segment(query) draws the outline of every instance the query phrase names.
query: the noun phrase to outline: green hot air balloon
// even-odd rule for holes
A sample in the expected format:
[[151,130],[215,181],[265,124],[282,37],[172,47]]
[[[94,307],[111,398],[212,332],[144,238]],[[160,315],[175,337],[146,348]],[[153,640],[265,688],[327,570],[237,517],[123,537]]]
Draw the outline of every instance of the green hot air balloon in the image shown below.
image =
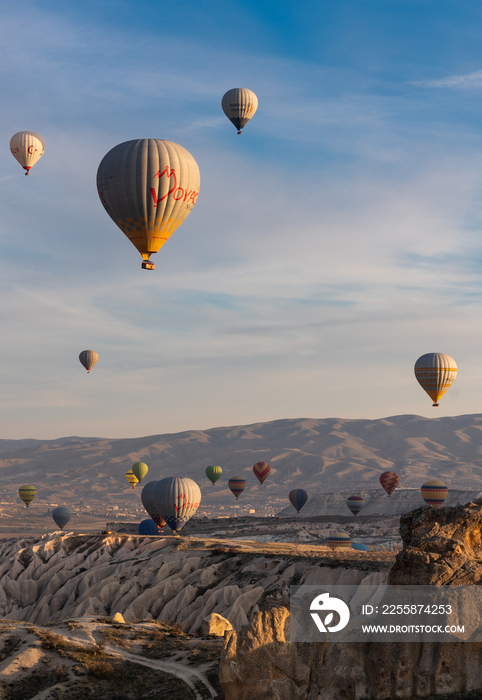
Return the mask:
[[132,467],[131,469],[133,473],[138,480],[140,483],[147,474],[148,472],[148,467],[145,463],[141,462],[136,462]]
[[205,471],[207,478],[212,482],[213,486],[217,480],[221,477],[222,473],[222,468],[219,466],[208,466]]

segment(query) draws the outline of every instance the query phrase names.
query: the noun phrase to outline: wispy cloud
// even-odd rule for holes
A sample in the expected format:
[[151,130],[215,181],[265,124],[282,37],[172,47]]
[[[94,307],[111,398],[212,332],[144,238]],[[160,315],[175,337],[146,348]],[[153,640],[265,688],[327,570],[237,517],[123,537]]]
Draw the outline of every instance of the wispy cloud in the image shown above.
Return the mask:
[[468,74],[449,76],[439,79],[416,81],[409,81],[409,84],[423,87],[436,88],[475,88],[482,87],[482,69]]

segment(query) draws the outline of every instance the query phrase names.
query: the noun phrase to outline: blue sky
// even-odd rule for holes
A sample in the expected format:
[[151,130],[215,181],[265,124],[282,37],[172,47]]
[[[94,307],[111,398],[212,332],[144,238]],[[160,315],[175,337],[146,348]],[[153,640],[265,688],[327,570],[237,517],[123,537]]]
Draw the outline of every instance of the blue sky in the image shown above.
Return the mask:
[[[3,438],[52,438],[67,435],[135,436],[293,417],[373,418],[404,413],[451,415],[480,411],[482,320],[482,47],[482,7],[476,2],[373,0],[290,2],[56,2],[27,0],[18,5],[1,1],[0,135],[5,147],[0,162],[0,277],[2,342],[0,348],[0,417]],[[201,171],[200,196],[190,216],[155,258],[156,272],[141,271],[138,253],[108,217],[98,201],[94,178],[101,158],[119,142],[144,136],[178,141],[195,156]],[[436,351],[454,356],[460,373],[437,413],[413,377],[413,364],[420,354]],[[240,138],[220,109],[221,96],[231,87],[248,87],[258,94],[259,110]],[[40,132],[46,140],[46,152],[26,179],[8,150],[10,136],[23,128]],[[84,349],[96,349],[101,359],[88,377],[76,359]]]

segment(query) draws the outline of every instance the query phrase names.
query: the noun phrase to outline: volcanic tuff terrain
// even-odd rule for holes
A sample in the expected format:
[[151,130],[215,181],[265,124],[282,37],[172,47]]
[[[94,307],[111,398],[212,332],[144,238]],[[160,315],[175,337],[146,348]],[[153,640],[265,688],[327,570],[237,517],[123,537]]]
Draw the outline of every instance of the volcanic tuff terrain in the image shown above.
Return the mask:
[[[48,441],[24,440],[0,440],[1,500],[14,503],[18,486],[32,481],[38,488],[38,497],[30,509],[49,502],[73,504],[82,499],[90,505],[118,504],[120,508],[139,504],[139,487],[132,491],[125,482],[125,472],[136,460],[146,461],[150,468],[147,480],[182,474],[198,480],[203,492],[203,507],[215,509],[222,505],[230,509],[236,502],[227,487],[227,478],[237,475],[246,476],[248,484],[238,504],[249,504],[258,509],[272,503],[273,514],[285,507],[288,491],[295,487],[305,488],[310,494],[361,488],[379,488],[378,477],[382,471],[396,470],[401,478],[401,487],[418,488],[429,477],[440,477],[453,489],[482,490],[482,414],[427,419],[419,416],[406,415],[374,420],[314,419],[289,419],[257,424],[128,439],[86,438],[71,437]],[[252,474],[252,465],[257,461],[268,461],[272,469],[268,480],[261,487]],[[213,488],[204,475],[205,467],[211,464],[219,464],[223,469],[222,479]]]

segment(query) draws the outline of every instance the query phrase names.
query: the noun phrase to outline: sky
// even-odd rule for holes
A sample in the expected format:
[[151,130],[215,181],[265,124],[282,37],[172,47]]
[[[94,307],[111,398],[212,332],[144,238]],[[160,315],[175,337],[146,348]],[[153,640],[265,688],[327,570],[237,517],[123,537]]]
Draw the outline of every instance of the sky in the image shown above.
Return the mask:
[[[0,96],[0,329],[0,438],[55,438],[68,435],[131,437],[300,417],[378,418],[408,413],[432,417],[480,412],[482,381],[482,5],[474,0],[307,0],[303,3],[241,0],[59,2],[51,0],[0,1]],[[97,167],[104,155],[119,142],[140,138],[162,138],[182,144],[195,158],[201,171],[200,195],[188,218],[155,257],[156,271],[142,271],[137,251],[107,215],[99,201],[95,185]],[[444,352],[455,358],[460,372],[437,410],[413,377],[415,359],[426,352]],[[240,137],[220,109],[222,94],[233,87],[247,87],[258,95],[259,109]],[[38,131],[46,141],[45,153],[27,179],[9,151],[10,136],[21,130]],[[77,357],[87,348],[99,352],[99,361],[88,376]]]

